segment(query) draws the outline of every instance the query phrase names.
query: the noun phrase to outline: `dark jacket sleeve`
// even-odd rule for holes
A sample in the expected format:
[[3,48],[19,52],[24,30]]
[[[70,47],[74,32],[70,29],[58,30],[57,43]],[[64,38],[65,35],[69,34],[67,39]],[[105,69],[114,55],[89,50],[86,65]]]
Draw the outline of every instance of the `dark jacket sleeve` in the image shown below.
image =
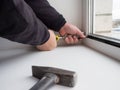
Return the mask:
[[6,38],[13,41],[25,44],[35,45],[39,45],[44,43],[48,40],[50,35],[49,36],[48,28],[42,23],[43,22],[39,20],[36,16],[31,8],[24,0],[2,0],[0,4],[0,36],[4,38]]
[[42,20],[43,23],[49,28],[54,30],[55,31],[59,31],[60,29],[66,22],[65,18],[59,13],[55,10],[56,9],[52,7],[47,0],[25,0],[31,7],[34,11],[37,17],[41,20]]

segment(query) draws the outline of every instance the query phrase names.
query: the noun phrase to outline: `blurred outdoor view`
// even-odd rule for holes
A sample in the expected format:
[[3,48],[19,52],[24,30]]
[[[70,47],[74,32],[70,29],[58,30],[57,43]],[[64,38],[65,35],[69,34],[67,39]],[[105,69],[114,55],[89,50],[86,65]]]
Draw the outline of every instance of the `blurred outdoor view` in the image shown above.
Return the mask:
[[119,39],[120,41],[120,0],[95,0],[95,24],[93,33],[95,34],[111,37],[117,39]]
[[113,7],[112,14],[113,24],[113,28],[118,28],[119,31],[120,27],[120,0],[113,0]]

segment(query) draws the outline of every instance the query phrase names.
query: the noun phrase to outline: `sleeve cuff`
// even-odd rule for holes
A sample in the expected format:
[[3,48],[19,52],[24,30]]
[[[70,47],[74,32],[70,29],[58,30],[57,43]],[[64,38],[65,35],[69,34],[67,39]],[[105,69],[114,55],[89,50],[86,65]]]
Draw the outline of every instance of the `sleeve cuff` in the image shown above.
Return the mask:
[[54,28],[51,28],[55,31],[59,32],[59,30],[63,27],[66,22],[66,21],[63,17],[62,15],[59,15],[57,19],[52,23],[52,27]]

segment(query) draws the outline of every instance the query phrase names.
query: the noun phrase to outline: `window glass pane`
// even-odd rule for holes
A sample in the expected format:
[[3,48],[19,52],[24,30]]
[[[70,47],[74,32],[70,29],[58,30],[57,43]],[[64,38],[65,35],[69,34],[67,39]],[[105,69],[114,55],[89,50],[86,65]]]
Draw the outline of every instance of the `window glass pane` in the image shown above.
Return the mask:
[[101,35],[104,36],[111,37],[117,39],[119,39],[120,41],[120,0],[94,0],[94,5],[95,3],[94,8],[94,15],[95,13],[94,18],[94,27],[93,34]]

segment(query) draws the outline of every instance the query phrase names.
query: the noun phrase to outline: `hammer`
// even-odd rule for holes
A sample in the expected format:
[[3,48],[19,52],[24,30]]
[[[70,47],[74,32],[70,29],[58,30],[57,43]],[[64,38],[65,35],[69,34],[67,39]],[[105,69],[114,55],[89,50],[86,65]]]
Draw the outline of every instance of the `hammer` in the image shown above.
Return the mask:
[[46,67],[36,66],[32,66],[32,72],[33,76],[39,79],[41,79],[29,90],[46,90],[50,87],[56,84],[60,84],[61,85],[70,87],[74,87],[76,82],[76,74],[75,72],[66,70],[60,69],[53,67]]

